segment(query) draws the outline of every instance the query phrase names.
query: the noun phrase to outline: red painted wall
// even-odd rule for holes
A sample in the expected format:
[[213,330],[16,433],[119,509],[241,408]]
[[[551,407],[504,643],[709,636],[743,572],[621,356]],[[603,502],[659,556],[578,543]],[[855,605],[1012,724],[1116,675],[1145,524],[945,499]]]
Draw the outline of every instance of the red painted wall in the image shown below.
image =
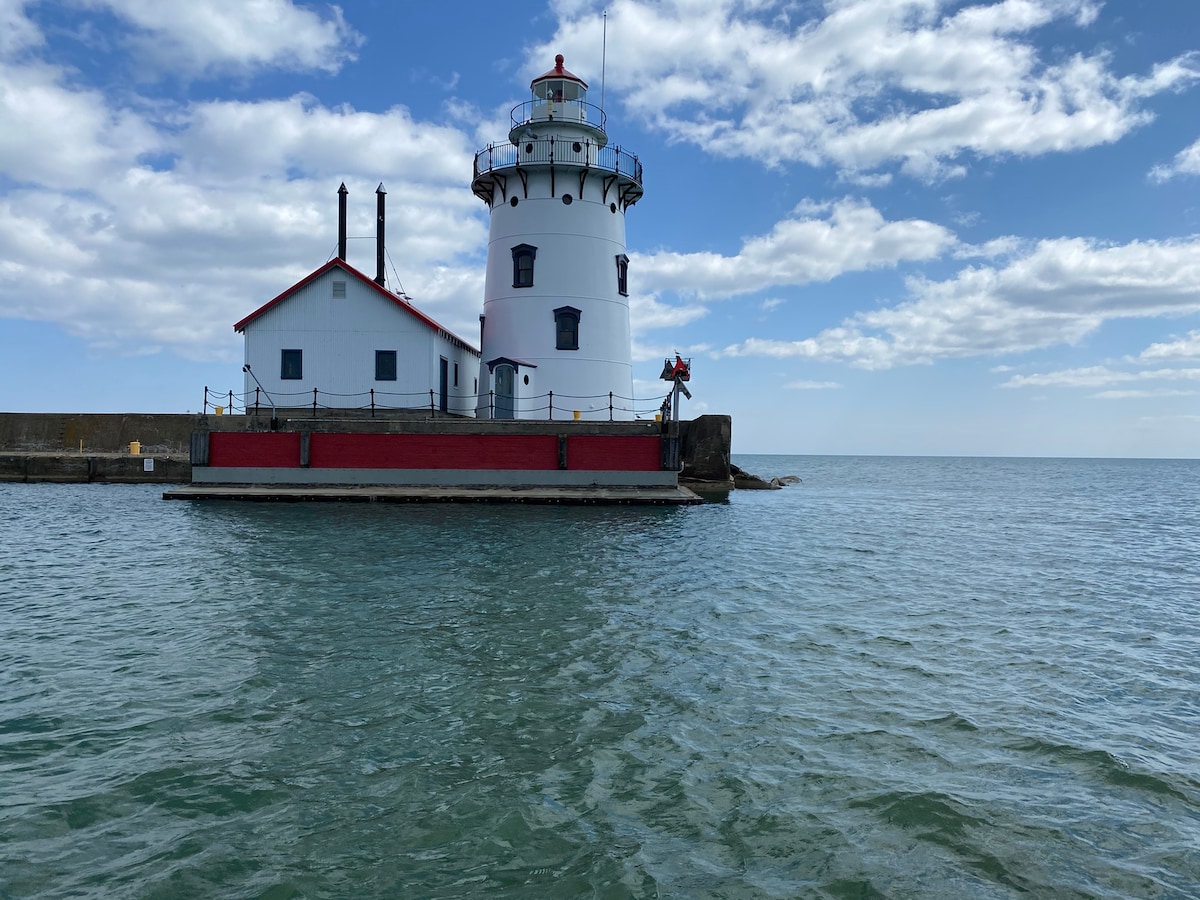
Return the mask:
[[439,469],[519,470],[557,469],[558,443],[555,435],[334,434],[313,433],[310,445],[310,467],[315,468]]
[[626,436],[574,435],[568,437],[567,447],[568,469],[573,470],[636,471],[656,471],[661,469],[661,442],[658,436]]
[[213,432],[209,433],[209,465],[213,467],[300,467],[300,433],[278,432]]
[[[476,435],[313,433],[310,437],[309,458],[311,469],[405,469],[558,470],[558,435]],[[659,436],[568,435],[567,442],[568,470],[631,471],[657,471],[661,468]],[[293,432],[211,432],[208,464],[213,467],[300,467],[300,434]]]

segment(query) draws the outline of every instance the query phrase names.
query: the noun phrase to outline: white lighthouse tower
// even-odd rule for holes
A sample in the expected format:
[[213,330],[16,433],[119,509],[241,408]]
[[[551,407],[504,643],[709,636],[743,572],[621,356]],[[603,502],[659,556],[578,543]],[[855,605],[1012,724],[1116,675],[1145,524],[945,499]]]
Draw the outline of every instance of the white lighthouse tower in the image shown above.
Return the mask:
[[642,167],[634,154],[608,144],[603,110],[587,101],[587,83],[564,68],[564,57],[557,55],[554,68],[531,81],[532,98],[513,108],[508,142],[489,146],[475,155],[472,191],[490,207],[490,232],[482,322],[479,417],[534,419],[571,417],[575,411],[584,419],[634,418],[624,213],[642,196]]

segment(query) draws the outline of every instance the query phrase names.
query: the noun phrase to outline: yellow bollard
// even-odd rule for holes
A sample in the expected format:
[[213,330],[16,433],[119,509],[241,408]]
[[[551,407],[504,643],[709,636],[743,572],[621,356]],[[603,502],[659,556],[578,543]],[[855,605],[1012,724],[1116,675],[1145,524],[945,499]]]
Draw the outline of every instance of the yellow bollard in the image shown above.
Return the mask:
[[140,441],[132,441],[129,445],[129,449],[130,455],[135,456],[140,455],[141,451],[141,446]]
[[580,420],[581,418],[581,412],[578,410],[574,410],[573,416],[574,415],[574,420]]
[[215,415],[220,416],[224,414],[224,406],[215,406]]

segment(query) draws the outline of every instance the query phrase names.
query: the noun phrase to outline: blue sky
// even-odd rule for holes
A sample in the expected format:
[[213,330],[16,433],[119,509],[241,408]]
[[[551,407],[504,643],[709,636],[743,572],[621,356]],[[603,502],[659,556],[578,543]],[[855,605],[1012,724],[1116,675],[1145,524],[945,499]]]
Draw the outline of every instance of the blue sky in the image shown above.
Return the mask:
[[204,385],[223,391],[240,385],[241,340],[231,325],[334,254],[338,183],[350,188],[350,263],[373,273],[374,186],[387,186],[389,276],[425,311],[477,345],[487,228],[486,209],[469,191],[473,151],[507,137],[508,113],[559,51],[600,99],[603,17],[608,12],[604,94],[610,140],[640,155],[647,193],[627,217],[637,396],[659,396],[662,358],[676,350],[694,359],[693,398],[683,413],[724,412],[734,416],[734,452],[1197,457],[1200,440],[1200,4],[1190,0],[943,2],[936,0],[642,0],[511,2],[499,8],[353,0],[337,5],[279,0],[0,0],[0,411],[184,411],[200,407]]

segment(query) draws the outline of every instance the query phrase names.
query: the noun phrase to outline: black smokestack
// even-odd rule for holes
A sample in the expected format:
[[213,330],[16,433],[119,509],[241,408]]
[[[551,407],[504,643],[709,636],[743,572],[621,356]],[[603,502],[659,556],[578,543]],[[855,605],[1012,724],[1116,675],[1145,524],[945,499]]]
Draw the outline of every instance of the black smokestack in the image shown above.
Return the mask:
[[385,200],[386,192],[381,182],[376,190],[377,198],[377,261],[375,282],[382,286],[385,282],[384,272],[385,268]]
[[339,198],[338,217],[338,249],[337,254],[338,258],[345,261],[347,252],[347,189],[343,181],[338,191]]

